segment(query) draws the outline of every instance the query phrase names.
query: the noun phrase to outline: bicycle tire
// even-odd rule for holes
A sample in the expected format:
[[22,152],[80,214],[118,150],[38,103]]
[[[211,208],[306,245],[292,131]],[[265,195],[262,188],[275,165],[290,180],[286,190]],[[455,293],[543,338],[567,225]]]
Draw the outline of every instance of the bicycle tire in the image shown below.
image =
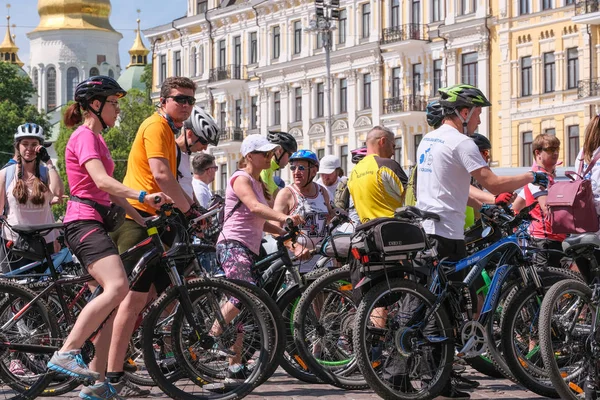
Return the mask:
[[[353,336],[354,346],[359,366],[369,386],[380,396],[385,399],[398,399],[425,400],[433,398],[440,394],[450,378],[454,355],[454,345],[453,328],[444,306],[439,308],[431,314],[430,324],[434,324],[435,333],[432,332],[432,325],[429,326],[427,335],[430,339],[425,339],[422,331],[412,329],[427,312],[422,310],[422,307],[432,307],[436,302],[436,296],[424,287],[410,280],[397,278],[379,283],[367,292],[358,307]],[[406,310],[406,317],[410,320],[400,329],[398,314],[390,316],[389,312],[390,304],[396,304],[398,298],[404,293],[412,297],[403,299],[400,311]],[[374,309],[387,308],[385,320],[386,328],[371,328],[371,337],[368,329]],[[383,349],[384,343],[381,339],[381,330],[387,335],[392,333],[394,337],[394,345]],[[384,374],[388,374],[394,382],[395,387],[402,386],[397,391],[385,383],[374,369]],[[423,368],[432,363],[438,364],[439,368],[430,374],[423,372]],[[423,384],[431,384],[427,388],[415,389],[413,385],[416,379],[420,378]],[[388,360],[380,361],[387,348],[390,355],[396,352],[396,358],[389,357]],[[371,362],[372,352],[377,347],[381,350],[375,361]],[[406,354],[399,357],[398,344]],[[417,342],[418,349],[413,348],[414,344],[413,339]],[[416,361],[416,350],[421,353]],[[383,299],[387,294],[391,294],[389,299]],[[427,344],[421,347],[419,340]],[[401,368],[405,373],[397,373]],[[375,342],[378,346],[369,346]],[[391,359],[391,364],[386,362]]]
[[[4,394],[3,400],[28,400],[39,396],[51,384],[55,374],[46,372],[40,373],[37,378],[33,377],[32,381],[24,383],[21,379],[16,378],[10,371],[6,364],[7,358],[3,356],[0,362],[0,385],[5,384],[16,392],[13,394]],[[9,311],[8,308],[17,301],[22,301],[24,305],[35,299],[36,293],[19,284],[9,281],[0,281],[0,316],[4,315],[4,312],[14,313],[14,311]],[[52,313],[50,313],[48,305],[39,298],[36,302],[32,303],[24,315],[30,314],[36,312],[41,320],[36,323],[35,328],[38,329],[42,326],[46,326],[48,331],[43,333],[47,335],[43,341],[45,344],[61,339],[56,319]],[[35,368],[46,369],[47,359],[36,363]],[[0,331],[0,336],[6,339],[10,337],[10,332],[6,332]],[[6,299],[6,296],[12,296],[15,300]],[[31,360],[26,354],[23,359]],[[22,353],[12,352],[13,356]],[[19,335],[26,335],[23,331]]]
[[[503,311],[504,313],[502,328],[502,347],[505,361],[511,372],[521,385],[541,396],[558,399],[559,395],[549,380],[547,372],[542,365],[541,367],[535,364],[536,359],[542,362],[539,351],[538,319],[541,302],[540,295],[535,285],[531,284],[518,290],[507,303]],[[576,273],[558,268],[549,267],[546,269],[538,271],[542,282],[544,293],[555,283],[565,279],[582,279]],[[524,338],[527,334],[527,330],[518,329],[519,318],[531,318],[535,319],[528,324],[533,326],[529,330],[527,355],[520,351],[515,345],[517,341],[516,334]],[[531,299],[535,300],[531,308],[526,305]],[[536,341],[538,344],[529,349]],[[530,309],[525,311],[524,306]]]
[[[567,295],[572,297],[577,296],[582,299],[589,308],[588,311],[591,315],[596,315],[596,308],[592,301],[592,289],[586,284],[579,280],[564,280],[557,283],[550,288],[546,294],[542,303],[539,323],[540,337],[540,350],[548,376],[557,392],[562,399],[573,400],[580,400],[581,397],[575,395],[570,387],[575,387],[576,383],[572,382],[566,383],[563,377],[563,371],[560,370],[556,360],[556,352],[552,339],[556,331],[556,327],[553,323],[556,304],[559,300]],[[588,358],[587,362],[582,360],[583,366],[590,362]],[[584,386],[578,385],[580,389]]]
[[[157,386],[170,398],[180,400],[215,399],[230,400],[240,399],[249,394],[261,379],[268,362],[268,352],[260,351],[255,368],[243,383],[238,384],[229,391],[221,393],[221,390],[209,391],[204,386],[222,382],[200,373],[191,365],[185,355],[186,351],[193,357],[183,338],[185,317],[181,309],[176,311],[171,328],[174,354],[178,364],[185,372],[185,376],[192,382],[184,387],[180,379],[177,386],[165,377],[156,361],[152,340],[154,333],[154,324],[160,317],[164,310],[172,304],[178,304],[179,292],[178,287],[171,287],[152,304],[143,326],[144,360],[149,373],[156,382]],[[201,296],[219,294],[228,298],[234,297],[238,300],[242,310],[240,314],[249,315],[262,339],[260,344],[264,350],[268,342],[267,338],[268,330],[261,314],[255,309],[254,300],[235,284],[226,281],[206,278],[199,278],[186,281],[186,287],[193,303],[198,304]],[[200,324],[213,322],[198,319]],[[235,335],[240,327],[236,325],[233,329]],[[196,336],[189,336],[188,340],[197,340]],[[194,391],[198,389],[202,391],[197,395]]]
[[[356,312],[356,308],[352,300],[352,286],[350,282],[350,269],[347,265],[327,273],[316,280],[303,292],[294,314],[294,341],[300,357],[307,365],[310,371],[323,381],[337,387],[347,390],[360,390],[369,388],[363,376],[351,378],[343,375],[353,371],[340,369],[348,364],[350,368],[357,368],[355,357],[335,363],[317,359],[309,347],[312,342],[308,339],[307,324],[311,319],[315,328],[315,333],[319,338],[323,347],[336,346],[333,342],[335,338],[323,345],[322,341],[327,337],[326,324],[337,327],[337,323],[330,318],[323,324],[321,320],[322,315],[317,319],[314,313],[313,303],[318,295],[328,290],[350,291],[343,299],[348,301],[353,309],[353,314],[347,307],[340,312],[347,312],[340,324],[352,328]],[[335,285],[342,280],[341,285]],[[345,289],[339,288],[347,285]],[[350,337],[350,345],[353,344]],[[335,354],[343,354],[341,351]]]

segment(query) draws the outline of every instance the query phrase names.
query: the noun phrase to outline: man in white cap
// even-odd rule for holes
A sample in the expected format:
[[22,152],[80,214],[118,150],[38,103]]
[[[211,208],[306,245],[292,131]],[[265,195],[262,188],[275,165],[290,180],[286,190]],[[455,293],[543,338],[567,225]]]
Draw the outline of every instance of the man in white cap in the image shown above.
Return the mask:
[[327,155],[322,158],[319,162],[320,164],[318,174],[320,176],[316,183],[320,184],[328,191],[331,202],[334,199],[336,190],[340,181],[340,179],[337,172],[337,168],[341,168],[341,161],[337,156],[333,155]]

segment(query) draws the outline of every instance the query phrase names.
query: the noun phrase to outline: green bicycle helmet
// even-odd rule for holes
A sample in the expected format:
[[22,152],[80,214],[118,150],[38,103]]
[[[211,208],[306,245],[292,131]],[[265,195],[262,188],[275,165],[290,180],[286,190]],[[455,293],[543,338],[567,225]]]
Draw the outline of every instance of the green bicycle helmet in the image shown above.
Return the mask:
[[454,110],[457,108],[468,107],[466,108],[479,107],[489,107],[491,104],[482,91],[472,85],[464,84],[459,84],[445,88],[441,88],[437,91],[440,95],[440,104],[446,109],[450,109]]

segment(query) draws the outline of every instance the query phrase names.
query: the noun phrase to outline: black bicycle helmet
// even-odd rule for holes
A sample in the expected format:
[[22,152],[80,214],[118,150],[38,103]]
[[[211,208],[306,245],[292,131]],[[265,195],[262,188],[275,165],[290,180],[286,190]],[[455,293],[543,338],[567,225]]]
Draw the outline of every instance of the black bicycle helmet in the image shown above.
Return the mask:
[[480,152],[486,150],[491,150],[492,146],[491,147],[491,143],[488,138],[480,134],[476,133],[474,133],[474,134],[470,136],[473,140],[477,146]]
[[267,138],[271,143],[280,145],[285,152],[292,154],[298,150],[298,146],[295,138],[290,134],[286,132],[268,131]]
[[444,116],[442,105],[441,105],[439,100],[435,100],[428,103],[426,107],[426,116],[428,125],[436,129],[440,126],[443,120]]
[[[101,114],[108,96],[116,96],[120,98],[124,97],[127,93],[114,79],[107,76],[94,76],[85,80],[77,85],[75,92],[74,100],[79,103],[84,110],[90,111],[96,115],[100,121],[105,130],[107,126],[101,116]],[[96,99],[102,102],[98,111],[88,106],[91,101]]]
[[195,106],[190,116],[184,123],[184,127],[187,129],[191,129],[196,136],[205,144],[207,143],[217,147],[219,141],[221,132],[214,118],[207,112],[199,106]]

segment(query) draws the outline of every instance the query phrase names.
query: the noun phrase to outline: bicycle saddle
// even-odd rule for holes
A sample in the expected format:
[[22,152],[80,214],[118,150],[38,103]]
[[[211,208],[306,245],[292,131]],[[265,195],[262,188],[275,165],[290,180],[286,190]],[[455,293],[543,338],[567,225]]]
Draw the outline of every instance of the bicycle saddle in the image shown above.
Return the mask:
[[395,210],[394,216],[397,218],[406,218],[410,219],[414,218],[427,219],[436,221],[440,221],[440,218],[438,214],[421,210],[416,207],[412,206],[405,206],[399,208]]
[[600,238],[594,233],[586,233],[578,235],[573,235],[565,239],[562,244],[563,251],[567,252],[567,250],[573,251],[580,248],[593,245],[596,248],[600,248]]
[[30,234],[40,233],[45,231],[49,231],[55,229],[61,229],[64,227],[62,223],[51,223],[53,224],[31,225],[14,225],[9,228],[19,234],[32,235]]

